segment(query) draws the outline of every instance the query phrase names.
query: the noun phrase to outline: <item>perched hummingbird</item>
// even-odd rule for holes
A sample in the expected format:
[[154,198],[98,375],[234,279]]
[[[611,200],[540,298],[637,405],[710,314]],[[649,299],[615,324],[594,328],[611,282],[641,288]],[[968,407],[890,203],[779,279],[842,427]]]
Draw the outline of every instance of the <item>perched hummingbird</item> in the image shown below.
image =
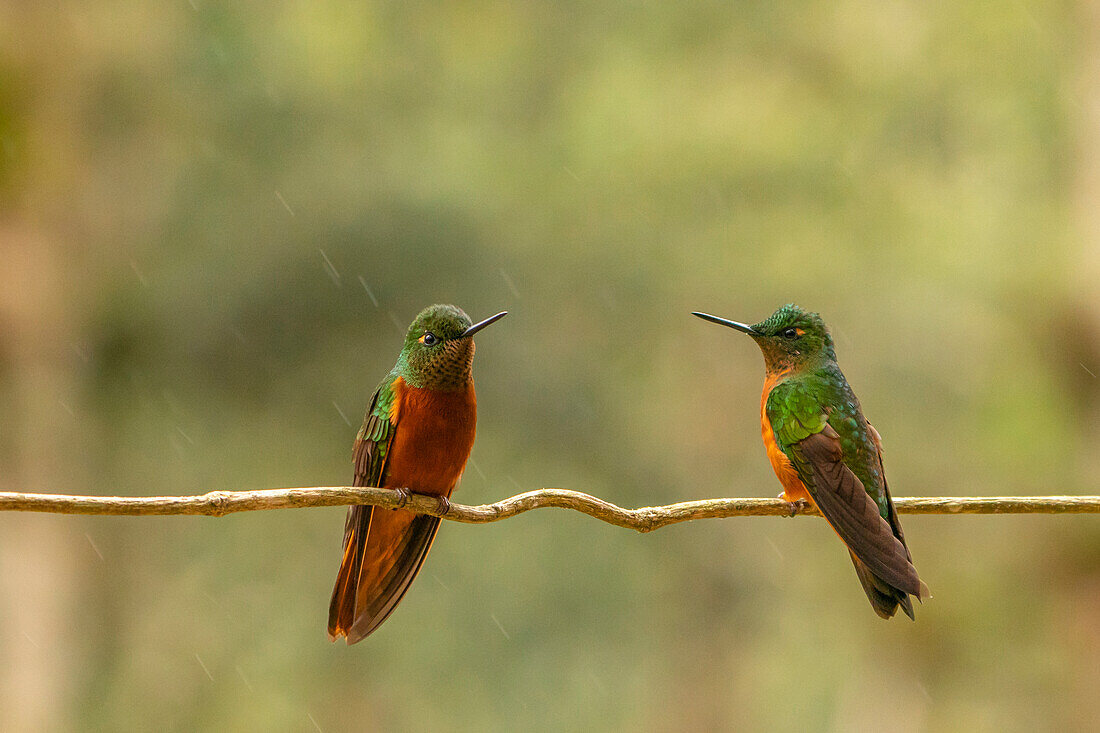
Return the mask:
[[803,499],[815,505],[847,546],[860,581],[876,613],[883,618],[893,617],[899,605],[912,620],[914,616],[910,595],[922,600],[930,595],[912,563],[888,488],[883,468],[881,437],[862,414],[860,404],[837,364],[833,341],[820,316],[788,303],[768,318],[752,326],[695,311],[694,316],[746,333],[754,339],[765,357],[766,375],[761,401],[762,438],[771,464],[785,491],[779,496],[789,502]]
[[[420,312],[409,328],[396,365],[376,389],[354,444],[354,485],[400,489],[438,497],[443,507],[458,482],[474,444],[476,419],[476,399],[472,376],[473,334],[508,314],[503,311],[474,325],[462,310],[452,305],[433,305]],[[341,563],[330,604],[328,633],[333,642],[342,634],[350,646],[378,628],[396,607],[418,573],[439,527],[440,519],[403,510],[385,510],[366,505],[350,506],[346,521]]]

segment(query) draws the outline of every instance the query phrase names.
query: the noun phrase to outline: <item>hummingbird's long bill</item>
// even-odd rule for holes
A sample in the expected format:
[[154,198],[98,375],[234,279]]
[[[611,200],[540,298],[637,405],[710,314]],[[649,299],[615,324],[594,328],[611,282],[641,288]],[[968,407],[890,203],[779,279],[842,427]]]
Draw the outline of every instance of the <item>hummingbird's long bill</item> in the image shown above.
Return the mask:
[[508,311],[504,311],[487,318],[482,321],[472,325],[463,332],[460,336],[460,338],[468,337],[473,335],[487,326],[499,320],[508,314]]
[[731,320],[700,312],[692,312],[693,315],[710,322],[729,327],[747,334],[754,335],[759,335],[751,326]]

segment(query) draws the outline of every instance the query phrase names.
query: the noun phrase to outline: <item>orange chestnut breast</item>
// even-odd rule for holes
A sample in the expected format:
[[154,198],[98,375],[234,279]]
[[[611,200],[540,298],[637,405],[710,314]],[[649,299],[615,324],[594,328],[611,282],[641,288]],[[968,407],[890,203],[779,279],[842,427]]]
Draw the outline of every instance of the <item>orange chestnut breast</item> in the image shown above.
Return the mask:
[[393,386],[396,395],[391,412],[391,419],[395,424],[394,436],[390,445],[384,485],[388,487],[407,488],[414,492],[448,497],[460,478],[474,442],[476,423],[476,398],[472,380],[456,391],[443,391],[412,387],[398,377]]

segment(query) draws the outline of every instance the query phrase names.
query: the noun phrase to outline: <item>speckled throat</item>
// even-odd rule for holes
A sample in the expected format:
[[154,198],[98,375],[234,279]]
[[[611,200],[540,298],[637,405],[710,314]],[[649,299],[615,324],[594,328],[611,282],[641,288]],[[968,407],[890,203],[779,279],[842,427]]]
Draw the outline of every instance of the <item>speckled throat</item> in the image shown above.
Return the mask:
[[424,388],[445,391],[454,391],[464,387],[472,380],[472,363],[475,347],[472,337],[449,339],[439,346],[430,361],[417,370],[417,373],[413,379],[406,377],[406,381],[412,382],[416,386]]

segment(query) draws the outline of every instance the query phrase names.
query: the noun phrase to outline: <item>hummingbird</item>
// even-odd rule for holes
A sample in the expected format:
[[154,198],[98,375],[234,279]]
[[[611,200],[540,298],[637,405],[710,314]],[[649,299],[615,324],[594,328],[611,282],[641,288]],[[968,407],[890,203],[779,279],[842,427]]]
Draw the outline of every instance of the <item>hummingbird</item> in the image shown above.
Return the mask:
[[791,503],[804,500],[817,508],[847,546],[858,577],[875,612],[885,620],[894,616],[899,605],[910,619],[915,619],[910,595],[922,600],[930,597],[928,588],[918,577],[889,492],[883,467],[881,436],[863,415],[859,401],[838,366],[833,340],[821,316],[792,304],[784,305],[765,320],[752,326],[699,312],[694,316],[750,335],[764,354],[766,373],[761,400],[761,430],[767,456],[784,490],[779,497]]
[[[504,311],[474,324],[464,311],[452,305],[433,305],[420,312],[410,326],[396,364],[374,393],[353,445],[354,486],[390,488],[438,497],[442,510],[449,506],[448,499],[460,479],[475,440],[476,400],[472,375],[473,335],[508,314]],[[437,532],[441,519],[400,509],[386,510],[364,504],[349,507],[345,524],[342,559],[329,606],[328,635],[333,642],[342,635],[349,645],[360,641],[380,626],[393,611],[419,572]]]

